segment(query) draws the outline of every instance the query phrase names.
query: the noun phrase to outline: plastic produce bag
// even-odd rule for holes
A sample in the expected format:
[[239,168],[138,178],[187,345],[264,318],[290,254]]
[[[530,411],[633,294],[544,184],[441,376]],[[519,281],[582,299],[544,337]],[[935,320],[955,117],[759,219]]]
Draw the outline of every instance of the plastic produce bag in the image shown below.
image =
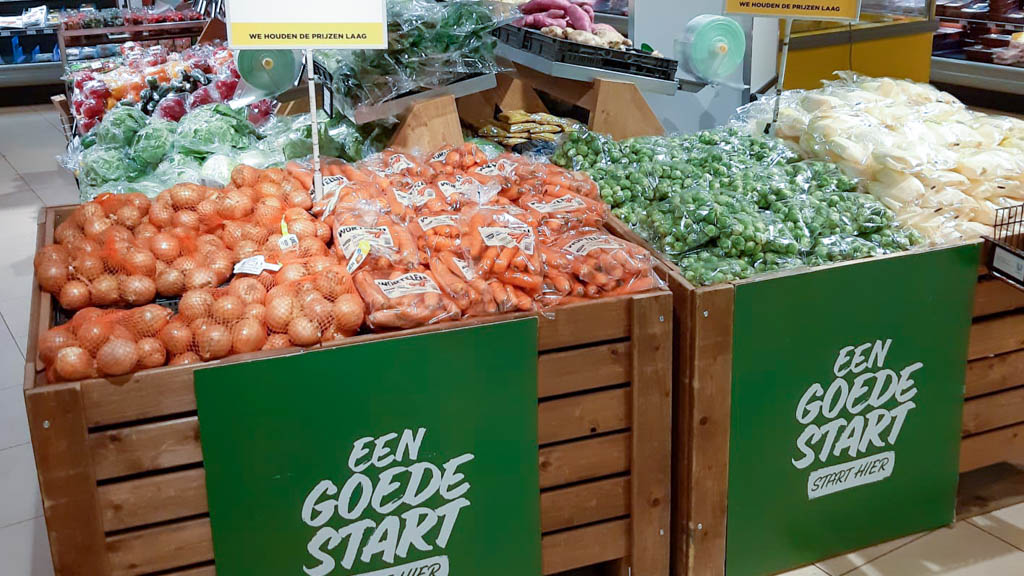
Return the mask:
[[154,166],[160,164],[172,149],[177,126],[176,122],[164,121],[154,119],[140,130],[136,134],[132,143],[131,154],[133,161],[141,166]]
[[446,321],[453,321],[461,318],[461,311],[449,297],[443,293],[432,273],[428,271],[382,270],[371,271],[364,270],[356,273],[353,278],[356,286],[367,307],[368,313],[366,319],[367,325],[376,330],[405,329]]
[[595,229],[584,229],[562,235],[550,244],[542,242],[541,251],[546,268],[543,293],[540,300],[547,306],[570,302],[574,298],[590,298],[647,291],[664,285],[654,271],[654,259],[648,251],[640,247]]
[[131,106],[117,106],[108,112],[96,129],[94,135],[98,145],[108,145],[126,148],[130,147],[136,134],[147,125],[148,117],[136,108]]

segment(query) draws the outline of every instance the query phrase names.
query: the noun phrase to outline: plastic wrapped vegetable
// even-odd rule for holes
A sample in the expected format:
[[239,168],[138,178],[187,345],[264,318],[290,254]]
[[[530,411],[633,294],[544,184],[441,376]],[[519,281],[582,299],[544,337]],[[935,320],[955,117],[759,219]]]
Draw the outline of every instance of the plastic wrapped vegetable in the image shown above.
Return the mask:
[[194,109],[180,121],[176,135],[177,148],[182,152],[194,155],[203,156],[218,152],[223,152],[233,149],[244,149],[253,144],[257,133],[246,118],[244,110],[232,110],[229,106],[222,104],[213,104]]
[[132,159],[139,165],[149,165],[154,166],[160,164],[172,149],[177,128],[176,122],[158,120],[154,118],[151,122],[137,132],[132,143],[131,154]]
[[411,328],[446,321],[458,320],[461,316],[460,310],[450,298],[444,294],[431,273],[425,271],[379,270],[377,271],[359,271],[354,276],[355,284],[368,309],[367,323],[371,328],[380,330]]
[[109,111],[95,130],[94,135],[98,145],[110,145],[125,148],[130,147],[137,133],[147,125],[148,117],[136,108],[131,106],[117,106]]
[[125,148],[120,145],[102,145],[98,144],[82,152],[78,162],[78,171],[79,177],[83,183],[89,186],[99,186],[110,182],[129,181],[137,178],[142,175],[143,169],[131,158],[125,154]]
[[571,301],[576,298],[590,298],[646,291],[664,285],[653,270],[654,262],[650,253],[645,249],[595,229],[583,229],[563,235],[552,242],[542,244],[541,251],[546,268],[542,301],[548,306]]

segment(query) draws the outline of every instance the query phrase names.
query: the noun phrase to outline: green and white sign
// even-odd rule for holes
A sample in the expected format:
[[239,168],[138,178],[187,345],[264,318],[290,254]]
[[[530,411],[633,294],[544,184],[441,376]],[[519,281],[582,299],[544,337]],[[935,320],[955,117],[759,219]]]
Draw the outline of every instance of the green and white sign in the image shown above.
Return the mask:
[[756,576],[772,574],[859,548],[952,522],[957,482],[962,400],[973,295],[978,265],[978,245],[922,252],[737,285],[735,293],[726,569],[728,576]]
[[539,576],[541,571],[537,434],[537,320],[525,319],[297,354],[285,357],[197,370],[195,381],[216,565],[218,576],[447,576],[452,575]]

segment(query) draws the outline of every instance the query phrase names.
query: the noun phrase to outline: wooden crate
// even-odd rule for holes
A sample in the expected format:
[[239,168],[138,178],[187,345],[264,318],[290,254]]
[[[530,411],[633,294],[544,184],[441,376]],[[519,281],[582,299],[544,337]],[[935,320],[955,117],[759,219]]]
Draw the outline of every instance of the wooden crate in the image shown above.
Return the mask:
[[[664,291],[565,306],[539,318],[538,350],[539,463],[543,572],[547,574],[608,562],[612,569],[644,576],[667,576],[669,563],[671,400],[671,295]],[[33,315],[25,375],[25,396],[54,568],[58,576],[116,576],[157,573],[169,576],[213,576],[215,569],[193,380],[193,366],[163,367],[109,380],[102,379],[47,385],[34,360],[37,335],[52,324],[51,297],[36,290],[32,303]],[[495,319],[477,319],[383,335],[358,336],[337,344],[345,346],[402,335],[421,334],[489,322]],[[39,242],[51,241],[54,227],[72,208],[46,209],[40,223]],[[272,356],[275,352],[261,352],[218,361],[241,362]],[[281,353],[318,353],[295,349]]]
[[[614,218],[607,225],[615,235],[651,249],[659,260],[657,271],[666,281],[673,296],[674,353],[673,358],[673,459],[672,576],[725,576],[727,502],[728,498],[731,408],[734,285],[729,283],[700,287],[693,285],[684,278],[680,268],[658,253],[623,222]],[[1022,370],[1016,405],[1005,405],[1004,415],[1015,411],[1016,421],[1024,420],[1024,374]],[[1020,312],[1017,337],[1024,349],[1024,293],[1015,296]],[[1019,447],[1024,426],[996,429],[1003,439],[1014,433]],[[982,377],[968,371],[968,381],[977,380],[975,387],[980,390]],[[1015,360],[1024,369],[1023,349]],[[856,260],[830,266],[857,265]],[[985,300],[985,291],[981,290],[977,299]],[[892,254],[877,258],[894,258],[902,255]],[[970,449],[965,440],[961,451]],[[769,280],[769,274],[756,279]],[[972,331],[972,350],[976,344]],[[994,414],[986,418],[996,421]]]
[[1001,462],[1024,463],[1024,291],[988,274],[982,265],[975,295],[967,369],[960,463],[961,474]]

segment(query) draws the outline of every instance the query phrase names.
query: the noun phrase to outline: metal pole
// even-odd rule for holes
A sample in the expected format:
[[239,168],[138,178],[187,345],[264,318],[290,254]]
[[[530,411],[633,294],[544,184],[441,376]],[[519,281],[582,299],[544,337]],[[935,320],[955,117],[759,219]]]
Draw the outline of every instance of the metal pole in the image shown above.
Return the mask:
[[319,150],[319,137],[318,130],[316,97],[314,77],[313,56],[312,50],[306,49],[305,54],[307,76],[311,126],[312,134],[312,147],[313,180],[314,186],[313,197],[314,201],[319,201],[323,196],[323,188]]
[[782,52],[779,68],[778,81],[776,85],[776,95],[771,123],[765,129],[766,134],[770,133],[774,136],[775,125],[778,121],[780,109],[781,98],[785,77],[790,41],[792,26],[792,19],[786,18],[784,21],[784,32]]

